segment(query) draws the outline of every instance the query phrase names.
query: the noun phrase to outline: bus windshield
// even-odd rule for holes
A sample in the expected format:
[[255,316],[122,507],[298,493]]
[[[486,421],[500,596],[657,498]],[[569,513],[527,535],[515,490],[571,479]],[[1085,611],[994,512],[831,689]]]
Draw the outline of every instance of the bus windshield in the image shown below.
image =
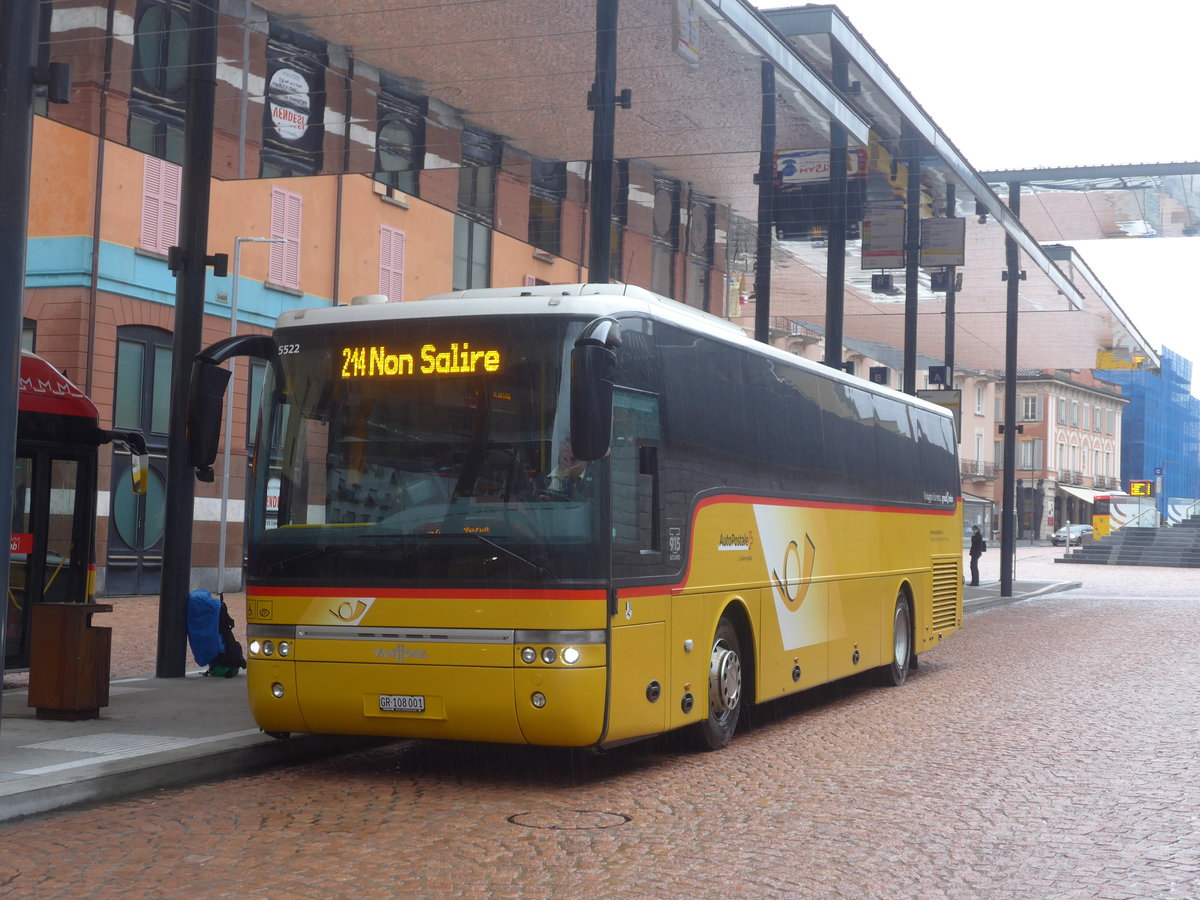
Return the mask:
[[277,334],[281,376],[267,378],[262,434],[274,435],[271,441],[258,440],[252,526],[255,536],[247,577],[279,585],[294,580],[382,586],[523,585],[594,581],[605,575],[599,544],[605,462],[580,464],[571,456],[568,436],[569,352],[581,323],[561,318],[411,319],[382,326],[357,323],[330,329],[282,328]]

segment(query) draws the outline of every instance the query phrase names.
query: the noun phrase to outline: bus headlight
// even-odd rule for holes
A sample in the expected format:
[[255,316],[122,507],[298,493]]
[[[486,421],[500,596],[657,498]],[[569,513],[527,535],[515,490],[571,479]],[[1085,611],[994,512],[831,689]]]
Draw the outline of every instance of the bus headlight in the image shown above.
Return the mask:
[[285,641],[281,641],[278,646],[278,652],[281,657],[286,657],[290,655],[290,643]]
[[537,658],[537,654],[534,648],[530,647],[524,647],[521,652],[521,658],[524,663],[529,664],[533,664]]
[[276,699],[280,699],[285,695],[284,686],[277,682],[271,685],[271,693]]
[[263,642],[262,649],[263,655],[269,657],[273,655],[274,651],[274,646],[272,642],[268,640]]
[[566,647],[562,652],[561,657],[564,663],[571,665],[575,664],[580,658],[580,651],[574,647]]
[[249,650],[252,656],[257,655],[261,652],[261,644],[257,639],[249,642]]
[[545,695],[541,691],[535,692],[531,695],[531,704],[537,709],[541,709],[545,707],[547,700]]
[[553,647],[544,647],[541,652],[541,657],[543,662],[548,665],[554,663],[557,657],[557,653]]

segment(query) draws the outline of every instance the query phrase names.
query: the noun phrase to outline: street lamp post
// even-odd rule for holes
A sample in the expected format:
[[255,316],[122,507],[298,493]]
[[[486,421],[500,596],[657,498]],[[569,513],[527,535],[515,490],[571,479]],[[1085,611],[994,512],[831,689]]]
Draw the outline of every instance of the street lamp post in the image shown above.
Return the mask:
[[[218,573],[218,592],[223,594],[224,586],[227,533],[227,518],[231,457],[231,435],[234,387],[235,359],[229,359],[230,376],[229,388],[226,393],[224,424],[225,441],[223,455],[223,471],[220,513],[220,527]],[[233,282],[230,297],[230,337],[236,336],[238,324],[238,295],[240,280],[240,262],[241,244],[246,243],[286,243],[287,238],[247,237],[234,237],[235,248],[232,274]]]

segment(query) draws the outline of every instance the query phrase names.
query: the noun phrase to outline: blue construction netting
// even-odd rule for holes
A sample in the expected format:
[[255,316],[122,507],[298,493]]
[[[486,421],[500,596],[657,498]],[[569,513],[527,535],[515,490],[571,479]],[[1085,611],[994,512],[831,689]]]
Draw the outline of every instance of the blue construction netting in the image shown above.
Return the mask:
[[1123,480],[1155,480],[1157,469],[1163,472],[1163,493],[1170,497],[1200,498],[1200,401],[1191,392],[1192,362],[1164,347],[1160,355],[1162,365],[1160,374],[1142,370],[1104,370],[1095,372],[1096,377],[1118,386],[1129,401],[1122,415],[1121,471]]

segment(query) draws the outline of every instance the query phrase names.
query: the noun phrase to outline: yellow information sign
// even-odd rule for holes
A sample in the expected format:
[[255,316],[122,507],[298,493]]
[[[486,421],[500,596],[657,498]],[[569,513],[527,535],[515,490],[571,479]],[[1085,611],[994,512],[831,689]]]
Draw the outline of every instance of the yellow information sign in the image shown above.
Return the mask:
[[1129,486],[1129,492],[1131,496],[1139,496],[1148,497],[1153,496],[1153,482],[1146,480],[1143,481],[1130,481]]

